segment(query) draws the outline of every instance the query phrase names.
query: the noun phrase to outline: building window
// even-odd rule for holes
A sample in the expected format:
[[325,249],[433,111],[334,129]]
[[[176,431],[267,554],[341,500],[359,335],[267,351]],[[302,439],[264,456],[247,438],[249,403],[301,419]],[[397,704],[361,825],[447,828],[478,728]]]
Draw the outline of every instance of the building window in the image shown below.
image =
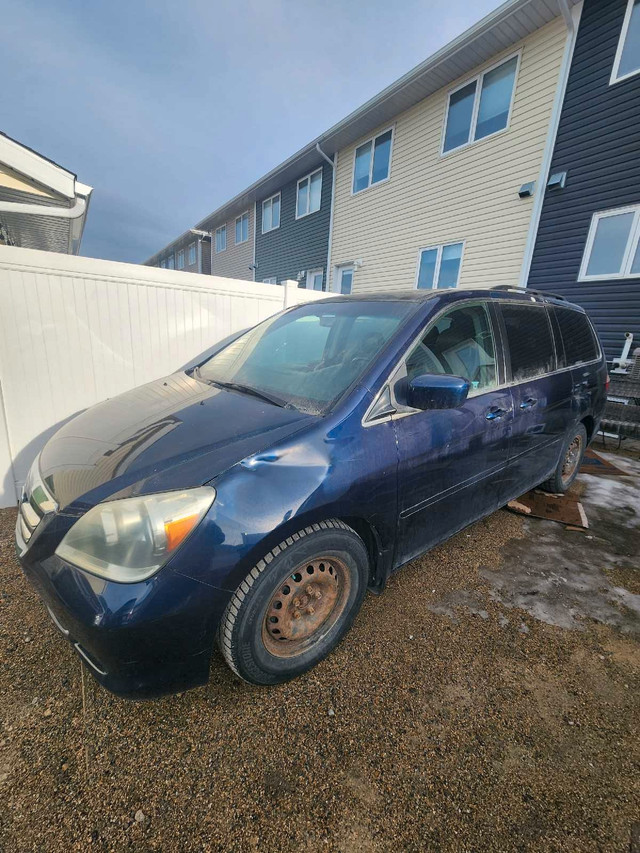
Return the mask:
[[197,261],[197,251],[195,241],[189,245],[188,250],[188,266],[195,265]]
[[174,269],[174,258],[173,254],[167,257],[166,264],[168,269]]
[[418,269],[417,281],[416,285],[418,289],[444,289],[457,287],[459,279],[464,244],[460,242],[447,244],[425,248],[420,251]]
[[298,181],[297,186],[296,219],[298,219],[318,211],[321,205],[322,171],[322,167],[316,171]]
[[249,234],[249,213],[245,213],[235,219],[235,241],[236,245],[247,241]]
[[184,269],[184,267],[185,255],[184,250],[179,250],[177,254],[177,269],[180,270]]
[[162,259],[160,262],[160,268],[166,269],[167,263],[165,259]]
[[625,79],[640,72],[640,0],[628,0],[627,6],[620,37],[614,61],[610,83]]
[[216,253],[220,253],[226,249],[226,224],[216,229],[215,236],[215,249]]
[[277,284],[277,280],[275,276],[271,277],[269,277],[262,279],[263,283],[270,284]]
[[280,225],[280,206],[281,202],[280,193],[278,193],[262,202],[262,234],[266,233],[272,230],[277,229]]
[[388,179],[390,172],[393,130],[389,129],[359,146],[355,151],[354,161],[352,190],[354,194],[366,189],[370,186]]
[[640,277],[640,251],[639,247],[640,229],[640,205],[593,214],[579,276],[581,280]]
[[473,80],[464,84],[449,94],[442,153],[446,153],[492,135],[506,128],[509,121],[519,57],[515,56],[500,64],[484,72]]
[[350,263],[349,265],[340,266],[336,268],[333,286],[333,291],[342,294],[346,295],[350,294],[352,290],[354,267]]
[[306,289],[321,291],[323,290],[323,270],[321,267],[320,269],[310,270],[306,272]]

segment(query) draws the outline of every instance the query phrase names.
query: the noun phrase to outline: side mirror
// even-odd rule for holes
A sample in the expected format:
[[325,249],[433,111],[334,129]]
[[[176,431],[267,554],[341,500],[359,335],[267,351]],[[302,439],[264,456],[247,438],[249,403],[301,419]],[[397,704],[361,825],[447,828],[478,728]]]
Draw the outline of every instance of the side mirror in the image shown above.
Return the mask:
[[409,383],[407,389],[407,404],[413,408],[424,410],[460,408],[466,400],[471,385],[466,379],[457,376],[436,374],[423,374],[413,378]]

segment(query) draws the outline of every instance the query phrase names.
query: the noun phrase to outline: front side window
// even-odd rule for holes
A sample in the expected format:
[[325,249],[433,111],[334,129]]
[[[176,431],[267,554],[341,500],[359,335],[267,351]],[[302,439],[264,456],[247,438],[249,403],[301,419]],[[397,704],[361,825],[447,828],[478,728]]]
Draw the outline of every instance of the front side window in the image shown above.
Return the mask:
[[319,210],[321,206],[322,172],[322,167],[316,171],[302,179],[298,181],[297,188],[296,213],[296,220]]
[[579,276],[581,280],[604,278],[622,278],[640,276],[640,251],[638,247],[640,236],[640,205],[594,214],[592,219]]
[[274,276],[269,277],[263,278],[263,283],[272,284],[277,284],[277,278]]
[[408,381],[421,374],[445,374],[463,377],[470,382],[470,393],[481,393],[497,386],[497,377],[494,339],[490,319],[485,305],[477,304],[450,309],[430,324],[426,333],[407,358],[406,365]]
[[167,259],[166,263],[168,269],[174,269],[174,255],[170,255]]
[[272,230],[277,229],[280,225],[280,208],[281,202],[280,193],[279,193],[262,202],[262,233],[266,233]]
[[449,95],[443,146],[443,153],[462,147],[505,129],[508,124],[519,58],[515,56],[480,75],[475,79],[457,89]]
[[614,83],[640,72],[640,0],[628,0],[627,6],[617,50],[614,61],[610,83]]
[[215,236],[215,246],[216,254],[226,250],[226,224],[216,229]]
[[595,360],[599,357],[599,347],[590,323],[586,315],[571,309],[554,306],[552,310],[555,316],[563,344],[564,352],[564,366],[570,367]]
[[545,306],[503,305],[500,306],[504,323],[511,365],[511,377],[515,383],[539,377],[556,369],[556,358],[550,323]]
[[363,190],[374,184],[385,180],[389,178],[393,131],[390,129],[358,147],[355,152],[352,190],[354,194]]
[[184,250],[179,250],[177,254],[177,269],[180,270],[184,269],[184,263],[185,257]]
[[165,268],[167,267],[167,263],[165,259],[162,259],[160,262],[160,268],[166,269]]
[[188,265],[195,265],[197,260],[197,256],[196,243],[194,242],[189,245],[188,250]]
[[379,355],[403,320],[416,309],[416,304],[402,300],[352,302],[336,298],[329,304],[303,305],[270,318],[241,336],[200,366],[194,373],[197,378],[216,384],[232,383],[270,395],[275,404],[289,405],[312,414],[325,414],[331,406],[361,375]]
[[235,243],[239,244],[247,241],[249,233],[249,213],[245,213],[235,219]]
[[463,247],[463,243],[459,242],[430,247],[420,251],[417,281],[417,289],[445,289],[457,287],[460,275]]

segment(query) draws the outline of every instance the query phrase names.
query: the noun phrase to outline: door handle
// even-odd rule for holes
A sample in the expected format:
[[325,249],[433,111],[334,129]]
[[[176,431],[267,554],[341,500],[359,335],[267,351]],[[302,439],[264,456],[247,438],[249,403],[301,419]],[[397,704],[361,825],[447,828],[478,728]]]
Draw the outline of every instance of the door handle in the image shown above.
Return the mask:
[[537,400],[533,398],[527,398],[520,404],[520,408],[521,410],[525,410],[533,407],[537,402]]
[[489,420],[499,419],[504,415],[508,413],[508,410],[496,407],[492,407],[494,408],[489,409],[486,415],[486,419]]

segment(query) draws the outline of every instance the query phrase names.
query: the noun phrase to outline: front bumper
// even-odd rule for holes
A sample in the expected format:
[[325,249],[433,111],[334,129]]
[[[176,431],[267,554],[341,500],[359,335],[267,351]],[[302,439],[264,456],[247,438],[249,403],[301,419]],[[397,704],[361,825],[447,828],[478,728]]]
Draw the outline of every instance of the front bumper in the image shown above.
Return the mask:
[[98,682],[115,694],[128,698],[143,699],[181,691],[207,682],[216,629],[231,593],[184,576],[167,566],[146,581],[135,584],[114,583],[89,574],[54,556],[31,555],[31,549],[25,549],[18,530],[16,540],[19,560],[26,576],[45,603],[55,625],[71,644]]

